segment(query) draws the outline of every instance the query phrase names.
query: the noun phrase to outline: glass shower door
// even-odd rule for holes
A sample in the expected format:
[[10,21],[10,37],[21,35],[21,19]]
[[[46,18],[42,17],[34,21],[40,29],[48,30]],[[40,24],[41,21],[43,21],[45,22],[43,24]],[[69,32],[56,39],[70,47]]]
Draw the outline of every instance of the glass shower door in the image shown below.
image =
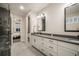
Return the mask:
[[1,7],[0,8],[0,56],[10,56],[11,55],[10,51],[11,47],[10,49],[11,43],[11,27],[10,23],[11,25],[10,13],[8,9]]

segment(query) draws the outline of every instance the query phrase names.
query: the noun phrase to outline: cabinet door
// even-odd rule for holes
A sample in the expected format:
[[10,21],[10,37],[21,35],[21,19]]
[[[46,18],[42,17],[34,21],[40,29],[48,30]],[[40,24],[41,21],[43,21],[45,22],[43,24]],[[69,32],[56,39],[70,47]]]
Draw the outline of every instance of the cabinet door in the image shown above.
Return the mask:
[[34,43],[35,47],[39,48],[39,43],[40,45],[39,39],[38,35],[37,37],[36,35],[34,38]]
[[30,37],[30,44],[34,45],[34,36],[32,34]]
[[61,56],[76,56],[76,51],[71,50],[63,47],[59,47],[58,45],[58,55]]
[[40,44],[40,37],[36,36],[33,36],[31,40],[32,40],[33,45],[38,48],[41,46],[39,46]]
[[45,46],[43,38],[41,37],[39,37],[38,40],[39,49],[44,49],[44,44]]
[[43,48],[43,44],[44,45],[41,37],[37,37],[37,41],[36,44],[39,49]]
[[31,35],[30,43],[35,46],[36,45],[37,37],[33,35]]

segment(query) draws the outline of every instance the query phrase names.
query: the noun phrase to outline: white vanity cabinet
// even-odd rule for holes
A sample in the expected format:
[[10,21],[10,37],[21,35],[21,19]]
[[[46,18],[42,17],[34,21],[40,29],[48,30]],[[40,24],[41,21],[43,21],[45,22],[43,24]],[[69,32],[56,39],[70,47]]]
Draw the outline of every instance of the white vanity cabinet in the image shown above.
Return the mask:
[[77,53],[78,45],[73,44],[64,42],[58,41],[58,55],[61,56],[77,56],[78,54]]
[[39,36],[31,35],[30,43],[35,47],[45,54],[45,55],[52,56],[79,56],[79,45],[74,44],[70,43],[57,40],[56,40],[52,38],[52,39],[44,37]]

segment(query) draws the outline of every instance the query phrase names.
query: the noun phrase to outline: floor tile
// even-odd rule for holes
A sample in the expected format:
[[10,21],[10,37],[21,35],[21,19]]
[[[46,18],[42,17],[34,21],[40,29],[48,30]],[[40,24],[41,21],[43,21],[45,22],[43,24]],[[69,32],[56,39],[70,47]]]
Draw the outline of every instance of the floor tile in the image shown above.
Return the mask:
[[18,43],[14,43],[11,48],[11,56],[44,56],[42,54],[35,49],[30,46],[29,46],[26,44],[22,42],[16,42]]

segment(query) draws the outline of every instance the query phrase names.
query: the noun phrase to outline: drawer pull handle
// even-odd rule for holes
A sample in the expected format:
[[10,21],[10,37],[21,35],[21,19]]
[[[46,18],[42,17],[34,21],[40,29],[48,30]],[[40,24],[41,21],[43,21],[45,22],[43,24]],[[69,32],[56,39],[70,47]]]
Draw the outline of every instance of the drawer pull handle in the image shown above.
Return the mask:
[[54,48],[50,46],[49,46],[49,48]]
[[50,40],[48,41],[52,42],[54,41]]

